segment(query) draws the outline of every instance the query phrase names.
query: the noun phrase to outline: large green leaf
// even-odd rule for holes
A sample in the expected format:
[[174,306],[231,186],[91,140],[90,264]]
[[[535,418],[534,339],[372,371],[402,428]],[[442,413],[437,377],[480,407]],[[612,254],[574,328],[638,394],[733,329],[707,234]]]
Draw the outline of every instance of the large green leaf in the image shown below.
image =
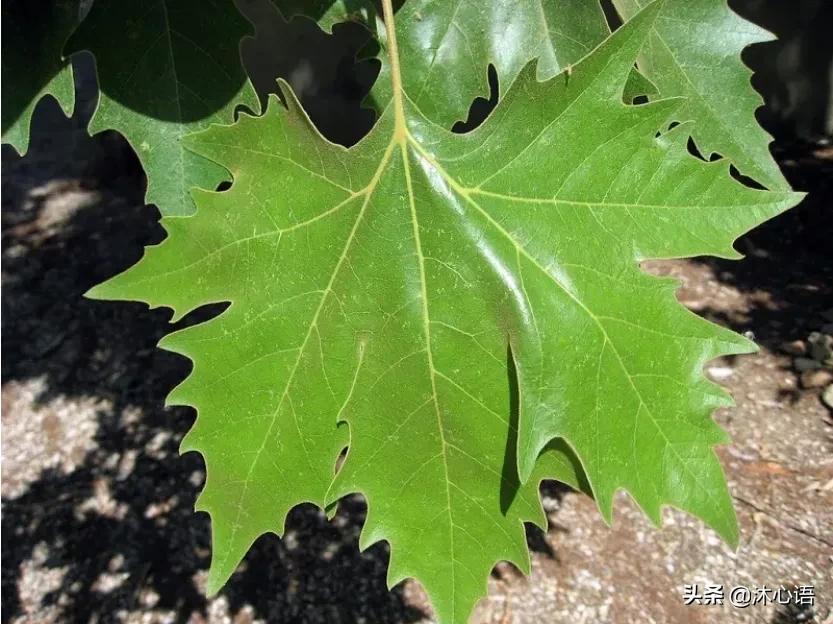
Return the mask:
[[[683,96],[687,99],[677,114],[681,120],[696,120],[691,132],[701,151],[706,154],[719,153],[733,162],[739,170],[769,188],[783,190],[789,187],[768,149],[771,138],[756,122],[754,112],[764,102],[750,85],[751,71],[742,64],[740,53],[748,45],[774,39],[771,34],[734,13],[725,0],[668,0],[639,58],[640,69],[656,86],[663,97]],[[613,0],[616,7],[626,19],[648,4],[648,0]]]
[[98,108],[90,125],[91,133],[114,129],[124,135],[136,151],[148,177],[147,202],[156,204],[164,215],[184,215],[194,211],[189,189],[193,187],[214,188],[228,177],[223,167],[184,148],[181,140],[184,135],[207,127],[212,123],[231,123],[236,105],[243,105],[258,111],[257,97],[242,69],[239,50],[240,38],[251,30],[230,0],[152,0],[148,2],[127,2],[120,0],[97,0],[88,16],[67,44],[69,51],[87,49],[95,54],[101,95]]
[[[213,127],[189,139],[187,144],[230,170],[235,183],[223,193],[196,191],[197,214],[162,219],[169,236],[133,268],[90,292],[93,297],[142,301],[174,309],[175,319],[208,302],[232,303],[217,319],[167,336],[161,346],[192,358],[195,369],[168,401],[197,407],[199,416],[182,449],[202,452],[209,476],[198,506],[212,516],[214,551],[208,586],[212,592],[224,583],[254,540],[264,532],[282,533],[286,511],[303,500],[325,506],[354,491],[365,495],[369,508],[361,546],[383,539],[391,543],[390,584],[412,575],[424,585],[442,622],[463,622],[485,589],[488,572],[500,558],[528,566],[522,521],[541,521],[535,486],[543,475],[578,483],[583,476],[571,453],[578,457],[604,517],[610,519],[614,491],[624,487],[656,523],[665,504],[697,514],[732,544],[738,539],[733,508],[713,445],[727,441],[709,414],[730,399],[701,374],[709,358],[753,349],[747,340],[685,311],[674,299],[675,282],[645,275],[637,264],[643,260],[706,254],[734,257],[733,238],[797,202],[797,194],[751,190],[731,179],[725,162],[705,163],[687,154],[687,127],[662,132],[684,101],[666,100],[642,106],[623,105],[622,90],[660,5],[649,6],[565,75],[540,83],[528,65],[488,120],[471,134],[455,135],[427,120],[405,91],[390,4],[385,1],[392,100],[368,137],[350,150],[322,139],[284,84],[289,111],[273,100],[263,118],[243,116],[233,127]],[[346,445],[349,453],[334,479],[337,458]]]
[[28,148],[31,117],[35,107],[44,95],[52,95],[68,117],[73,112],[75,95],[71,65],[62,55],[62,47],[79,20],[79,0],[2,0],[2,142],[11,144],[20,154],[25,154]]

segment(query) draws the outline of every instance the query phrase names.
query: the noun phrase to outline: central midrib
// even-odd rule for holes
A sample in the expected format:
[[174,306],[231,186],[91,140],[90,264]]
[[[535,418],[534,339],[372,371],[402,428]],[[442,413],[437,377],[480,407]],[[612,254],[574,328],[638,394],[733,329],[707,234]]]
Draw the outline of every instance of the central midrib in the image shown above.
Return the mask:
[[388,47],[387,51],[389,58],[395,122],[392,141],[399,143],[405,175],[415,248],[419,264],[423,328],[424,339],[426,344],[426,363],[429,373],[432,401],[434,405],[441,445],[441,452],[445,477],[446,504],[448,517],[448,532],[451,578],[451,612],[455,612],[456,584],[456,562],[454,536],[454,521],[452,513],[450,472],[448,462],[448,445],[437,392],[436,375],[432,352],[428,295],[425,266],[425,256],[422,249],[418,217],[413,189],[408,151],[409,145],[413,140],[407,128],[405,117],[402,81],[394,14],[391,0],[382,0]]
[[[436,171],[447,183],[458,194],[514,245],[517,250],[545,274],[595,322],[604,338],[604,347],[610,346],[617,361],[640,403],[658,431],[676,454],[665,433],[654,418],[602,322],[569,288],[554,276],[484,209],[474,200],[477,195],[486,193],[477,188],[469,188],[462,185],[450,175],[407,129],[400,66],[391,0],[383,0],[383,6],[391,71],[390,76],[393,91],[394,127],[390,141],[374,175],[367,187],[355,193],[352,198],[364,195],[364,203],[325,293],[330,290],[342,260],[348,252],[356,230],[360,224],[366,208],[397,147],[401,154],[407,190],[415,250],[419,265],[423,330],[426,347],[426,363],[430,380],[431,400],[434,404],[445,472],[451,578],[451,609],[455,608],[456,564],[454,538],[455,526],[451,501],[452,484],[448,461],[448,443],[437,391],[436,377],[440,374],[434,365],[431,341],[430,318],[425,260],[420,232],[419,218],[411,174],[410,149],[414,150],[415,155]],[[303,352],[323,306],[325,295],[317,309],[304,342],[299,351]],[[287,380],[280,404],[286,396],[299,365],[297,361]],[[251,474],[263,449],[261,446],[252,464],[240,499],[242,503]],[[269,437],[278,410],[276,410],[265,439]]]
[[[684,468],[685,463],[671,444],[666,433],[660,426],[636,385],[624,360],[601,320],[575,293],[543,267],[539,260],[522,247],[515,238],[481,207],[474,197],[480,192],[479,188],[467,188],[456,181],[410,133],[406,123],[401,72],[393,9],[391,0],[382,0],[388,47],[387,51],[391,69],[390,73],[395,117],[395,124],[392,141],[400,144],[402,152],[418,258],[420,262],[420,284],[422,289],[423,311],[429,370],[431,374],[432,390],[437,413],[438,424],[443,445],[447,488],[450,481],[446,453],[446,443],[435,383],[436,370],[433,364],[424,259],[421,247],[417,214],[411,183],[408,148],[412,146],[419,156],[435,169],[446,182],[495,228],[513,244],[515,248],[547,276],[593,320],[604,340],[604,344],[610,346],[617,362],[627,380],[629,386],[656,429]],[[453,556],[453,535],[454,523],[451,514],[450,488],[448,498],[451,550]],[[454,601],[454,564],[452,564],[452,606]],[[531,438],[526,438],[527,445],[532,442]],[[697,475],[692,475],[698,483]]]

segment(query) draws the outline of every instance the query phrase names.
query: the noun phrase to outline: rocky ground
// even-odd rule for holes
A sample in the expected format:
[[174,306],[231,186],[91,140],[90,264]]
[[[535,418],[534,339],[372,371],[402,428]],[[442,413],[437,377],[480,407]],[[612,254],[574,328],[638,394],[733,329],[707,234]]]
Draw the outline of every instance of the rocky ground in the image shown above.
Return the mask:
[[[90,139],[50,108],[28,158],[20,159],[3,147],[2,622],[87,622],[428,623],[431,612],[416,582],[386,591],[386,551],[381,544],[360,555],[356,542],[365,511],[361,499],[349,499],[331,523],[316,508],[300,507],[290,515],[286,538],[262,537],[227,587],[214,599],[201,593],[209,556],[208,518],[191,512],[205,475],[199,455],[178,456],[176,449],[194,416],[188,409],[162,409],[164,395],[189,372],[187,361],[153,348],[169,327],[165,311],[149,311],[141,305],[92,302],[80,297],[87,288],[135,262],[143,246],[162,238],[155,210],[141,205],[142,177],[130,151],[113,135]],[[822,145],[784,147],[778,155],[793,183],[813,193],[800,209],[773,222],[738,245],[748,258],[740,263],[706,260],[658,263],[649,270],[681,278],[680,300],[699,314],[754,336],[763,347],[759,354],[710,363],[707,373],[734,393],[738,407],[716,414],[735,442],[720,450],[740,519],[742,542],[734,553],[700,523],[669,509],[663,530],[654,530],[624,494],[617,503],[613,529],[603,525],[591,499],[552,485],[543,488],[550,530],[528,532],[534,571],[527,580],[508,565],[498,566],[489,582],[491,595],[478,606],[473,621],[480,624],[680,622],[833,622],[833,423],[821,395],[830,392],[830,339],[833,308],[832,205],[833,153]],[[815,606],[683,606],[683,584],[771,587],[815,586]],[[212,313],[205,311],[182,322],[191,324]]]

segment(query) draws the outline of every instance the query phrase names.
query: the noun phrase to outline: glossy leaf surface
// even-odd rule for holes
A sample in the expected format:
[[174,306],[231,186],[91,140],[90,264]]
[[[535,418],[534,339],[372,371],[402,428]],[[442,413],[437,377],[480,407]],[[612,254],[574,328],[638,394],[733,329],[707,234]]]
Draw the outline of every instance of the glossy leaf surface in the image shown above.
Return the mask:
[[[369,509],[361,545],[384,539],[391,543],[390,584],[412,575],[424,585],[442,622],[465,623],[495,562],[506,559],[528,568],[523,521],[542,522],[536,483],[545,475],[578,484],[582,476],[574,451],[606,519],[616,490],[624,487],[657,523],[662,505],[673,505],[699,516],[731,543],[738,539],[734,513],[713,445],[727,441],[709,414],[729,397],[701,375],[706,359],[753,349],[751,343],[684,310],[673,297],[676,283],[642,274],[640,260],[708,254],[735,257],[733,238],[797,202],[798,195],[750,190],[729,177],[726,163],[704,163],[686,152],[687,127],[662,132],[684,101],[666,100],[636,107],[622,104],[624,86],[661,5],[652,4],[566,74],[539,82],[534,66],[526,66],[490,119],[470,134],[454,135],[425,117],[409,95],[390,8],[385,2],[392,101],[368,137],[350,150],[323,141],[285,86],[288,112],[273,100],[263,118],[243,117],[232,127],[215,126],[187,140],[190,147],[231,171],[235,183],[224,193],[197,191],[195,216],[162,219],[169,236],[130,270],[91,291],[94,297],[143,301],[172,308],[176,319],[207,302],[232,303],[218,319],[168,335],[161,346],[192,358],[195,370],[172,394],[168,402],[196,406],[200,415],[182,447],[204,454],[208,477],[198,508],[211,513],[214,547],[209,589],[221,587],[259,534],[282,531],[287,510],[304,500],[325,506],[354,491],[365,495]],[[347,446],[346,459],[335,476],[336,459]]]
[[101,95],[98,107],[90,125],[90,133],[113,129],[123,134],[135,150],[148,177],[147,202],[156,204],[163,215],[182,215],[192,213],[194,208],[189,192],[192,187],[214,189],[229,176],[221,166],[186,149],[182,143],[182,136],[207,127],[212,123],[232,123],[235,107],[242,105],[258,111],[257,97],[242,69],[239,50],[240,39],[251,30],[230,0],[152,0],[148,2],[126,2],[119,0],[97,0],[86,18],[66,46],[69,51],[88,50],[95,54]]

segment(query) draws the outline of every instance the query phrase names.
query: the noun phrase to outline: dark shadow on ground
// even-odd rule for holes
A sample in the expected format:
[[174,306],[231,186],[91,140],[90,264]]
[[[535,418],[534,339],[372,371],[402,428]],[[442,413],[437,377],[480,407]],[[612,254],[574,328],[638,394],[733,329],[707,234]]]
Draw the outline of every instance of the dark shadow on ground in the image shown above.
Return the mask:
[[758,0],[731,0],[729,5],[740,14],[774,33],[778,40],[748,47],[743,54],[743,60],[755,71],[751,84],[765,97],[766,106],[757,110],[757,117],[765,129],[777,139],[770,147],[784,174],[794,189],[809,194],[799,206],[764,224],[737,242],[736,248],[746,256],[741,262],[712,259],[698,260],[710,266],[719,279],[747,294],[753,305],[746,314],[729,317],[706,310],[705,315],[738,331],[750,331],[764,348],[776,350],[782,342],[802,339],[831,321],[822,315],[833,308],[833,137],[824,136],[825,125],[830,128],[830,69],[833,62],[833,43],[828,30],[817,25],[829,24],[833,13],[833,4],[820,0],[804,0],[794,3],[775,3]]
[[785,174],[795,190],[808,193],[800,205],[764,224],[738,241],[735,247],[746,256],[742,261],[701,258],[695,261],[708,265],[719,280],[747,294],[751,306],[748,312],[731,316],[708,310],[702,312],[708,317],[741,332],[751,331],[756,341],[765,348],[776,351],[783,342],[806,338],[810,332],[818,331],[831,320],[824,317],[833,310],[833,149],[829,144],[795,141],[776,146],[775,152]]
[[[115,133],[87,138],[82,117],[66,121],[52,101],[40,106],[30,153],[25,160],[3,147],[3,196],[2,383],[43,379],[42,406],[59,397],[95,397],[101,400],[93,449],[69,475],[53,469],[45,471],[17,498],[3,498],[2,591],[2,622],[21,615],[21,567],[38,548],[45,549],[44,567],[66,570],[58,587],[46,595],[43,603],[58,608],[60,622],[116,621],[118,611],[174,612],[176,621],[186,621],[193,613],[206,617],[210,605],[198,586],[209,559],[209,523],[206,514],[193,514],[193,504],[204,478],[202,459],[196,454],[179,457],[176,448],[195,417],[191,409],[162,409],[165,396],[190,370],[187,360],[154,348],[160,337],[171,330],[166,310],[149,311],[144,305],[90,301],[81,297],[89,287],[130,266],[141,256],[143,246],[163,238],[156,209],[142,205],[144,177],[127,145]],[[349,498],[332,523],[310,505],[294,509],[287,522],[287,539],[265,536],[256,543],[242,567],[222,592],[232,615],[246,607],[255,618],[290,623],[414,622],[424,615],[404,602],[401,587],[389,592],[386,586],[387,551],[381,543],[360,555],[357,540],[366,510],[360,498]],[[4,425],[26,415],[4,410]],[[204,319],[207,313],[198,311],[183,323]],[[108,588],[107,575],[120,580]]]

